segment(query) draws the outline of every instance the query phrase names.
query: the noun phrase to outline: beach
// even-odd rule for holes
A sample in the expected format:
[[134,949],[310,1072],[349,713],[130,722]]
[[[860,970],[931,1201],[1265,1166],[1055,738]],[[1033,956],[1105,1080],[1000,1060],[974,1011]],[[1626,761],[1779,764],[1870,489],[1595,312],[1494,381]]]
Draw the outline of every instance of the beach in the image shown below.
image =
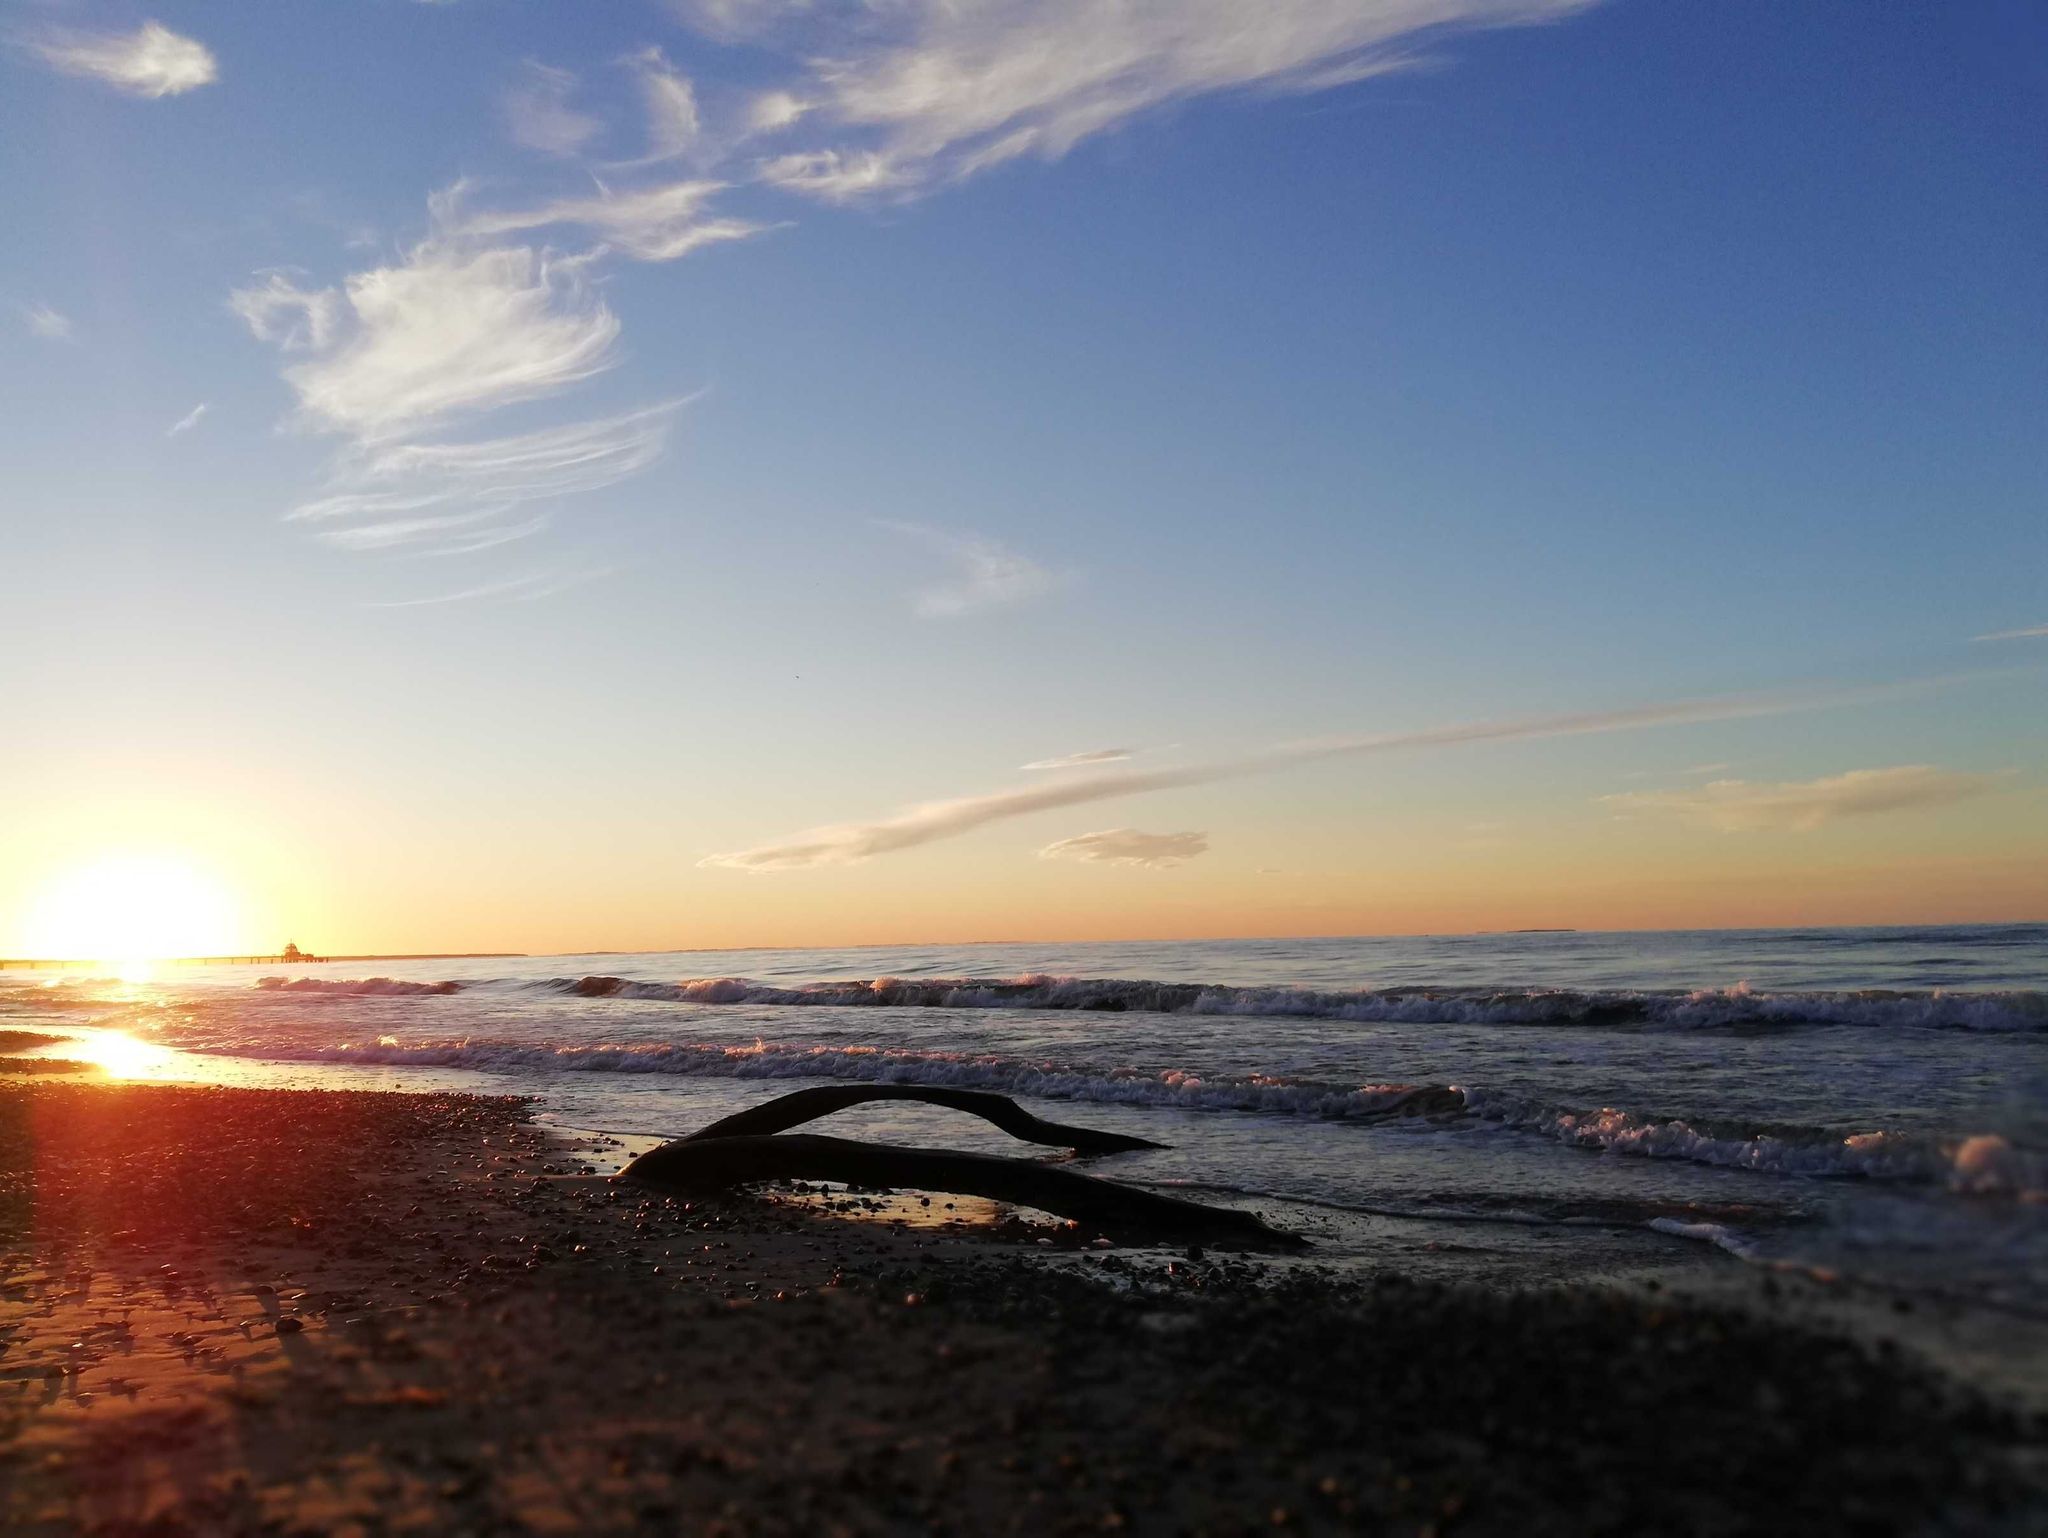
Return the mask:
[[2043,1516],[2040,1407],[1944,1373],[1918,1347],[1835,1326],[1800,1300],[1808,1283],[1765,1276],[1709,1302],[1644,1275],[1583,1278],[1560,1285],[1416,1280],[1397,1261],[1369,1271],[1210,1250],[1137,1249],[1040,1222],[909,1222],[906,1196],[863,1218],[838,1203],[750,1197],[694,1203],[578,1174],[582,1154],[510,1097],[57,1082],[45,1076],[0,1087],[0,1523],[21,1532],[758,1532],[1363,1530],[1432,1533],[1664,1531],[2025,1532]]

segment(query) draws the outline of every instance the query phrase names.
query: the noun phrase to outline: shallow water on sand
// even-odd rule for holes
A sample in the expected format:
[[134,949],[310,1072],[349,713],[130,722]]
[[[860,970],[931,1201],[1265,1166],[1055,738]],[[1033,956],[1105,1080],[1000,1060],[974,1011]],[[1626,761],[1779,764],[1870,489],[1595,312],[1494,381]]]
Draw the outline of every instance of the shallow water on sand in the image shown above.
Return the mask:
[[[533,1095],[556,1123],[655,1136],[684,1132],[773,1094],[820,1082],[945,1082],[1012,1093],[1043,1115],[1129,1131],[1173,1146],[1094,1162],[1099,1173],[1249,1198],[1324,1237],[1326,1253],[1375,1242],[1386,1214],[1415,1215],[1538,1255],[1615,1243],[1683,1250],[1705,1244],[1758,1263],[1820,1268],[1999,1311],[2048,1311],[2048,925],[1937,928],[760,951],[330,964],[279,970],[171,968],[133,985],[72,974],[0,973],[0,1028],[123,1034],[165,1053],[116,1065],[126,1072],[266,1081],[437,1084]],[[879,1106],[837,1118],[831,1131],[1017,1153],[1019,1148],[979,1123],[928,1109]]]

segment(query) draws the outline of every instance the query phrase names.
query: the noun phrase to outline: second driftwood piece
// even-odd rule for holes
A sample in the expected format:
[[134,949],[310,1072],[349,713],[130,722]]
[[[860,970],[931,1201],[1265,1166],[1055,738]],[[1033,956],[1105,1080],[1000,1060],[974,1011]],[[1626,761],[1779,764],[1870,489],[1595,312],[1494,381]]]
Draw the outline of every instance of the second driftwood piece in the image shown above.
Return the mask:
[[881,1101],[908,1101],[932,1104],[977,1115],[1020,1140],[1070,1149],[1083,1154],[1100,1154],[1161,1148],[1161,1144],[1132,1136],[1051,1122],[1031,1114],[1010,1098],[992,1092],[909,1084],[824,1086],[793,1092],[727,1117],[689,1136],[685,1141],[772,1134],[862,1103]]
[[746,1184],[775,1180],[819,1180],[871,1187],[900,1187],[977,1196],[1034,1208],[1134,1235],[1282,1248],[1304,1247],[1301,1237],[1270,1227],[1253,1213],[1195,1203],[1038,1163],[957,1151],[912,1149],[822,1136],[801,1135],[688,1138],[659,1146],[630,1162],[617,1178],[680,1193],[708,1194]]

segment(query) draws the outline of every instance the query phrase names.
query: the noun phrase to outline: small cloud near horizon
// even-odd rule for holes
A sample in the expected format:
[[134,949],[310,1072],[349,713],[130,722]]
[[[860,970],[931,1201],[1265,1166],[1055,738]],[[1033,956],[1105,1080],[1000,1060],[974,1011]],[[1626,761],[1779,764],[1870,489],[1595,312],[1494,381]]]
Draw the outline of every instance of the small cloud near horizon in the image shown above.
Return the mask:
[[1118,828],[1087,833],[1056,841],[1038,851],[1041,859],[1069,859],[1087,862],[1150,868],[1167,868],[1208,852],[1208,839],[1204,832],[1149,833],[1127,828]]
[[1135,756],[1137,749],[1118,747],[1076,753],[1029,762],[1020,766],[1023,770],[1034,771],[1059,770],[1127,760]]
[[67,316],[49,306],[38,303],[21,307],[24,324],[32,334],[43,339],[60,341],[72,339],[73,323]]
[[1979,635],[1972,638],[1976,642],[1995,642],[2011,640],[2048,637],[2048,623],[2034,626],[1993,632]]
[[544,599],[610,574],[610,567],[568,572],[538,572],[502,581],[420,598],[372,602],[368,607],[389,609],[419,607],[488,599],[524,602]]
[[206,416],[210,409],[209,403],[201,402],[171,426],[165,433],[166,438],[176,437],[192,429]]
[[1665,815],[1728,833],[1770,831],[1811,832],[1836,819],[1947,806],[1987,792],[2000,779],[1998,775],[1943,770],[1926,764],[1849,771],[1802,782],[1755,782],[1724,778],[1694,789],[1612,794],[1595,799],[1625,818],[1640,814]]
[[878,525],[926,544],[944,556],[954,569],[948,578],[923,590],[912,600],[915,612],[926,618],[953,618],[1021,604],[1049,593],[1059,584],[1057,574],[1035,561],[988,538],[889,520],[877,520]]

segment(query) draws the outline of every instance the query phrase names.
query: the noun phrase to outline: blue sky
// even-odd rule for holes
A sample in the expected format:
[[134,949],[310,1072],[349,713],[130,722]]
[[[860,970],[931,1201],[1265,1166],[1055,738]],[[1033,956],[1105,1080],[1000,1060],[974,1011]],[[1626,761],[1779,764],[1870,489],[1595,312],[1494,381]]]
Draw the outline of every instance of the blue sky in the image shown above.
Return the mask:
[[[274,911],[369,934],[374,872],[489,864],[507,818],[533,830],[538,888],[616,894],[638,944],[744,912],[715,938],[811,940],[823,904],[951,892],[1004,933],[1058,933],[1061,913],[1127,913],[1128,929],[1400,925],[1392,899],[1345,854],[1404,842],[1401,869],[1446,870],[1496,822],[1530,830],[1519,892],[1569,829],[1625,894],[1643,818],[1679,853],[1766,880],[1831,859],[1887,871],[1900,904],[1940,849],[1994,862],[2048,847],[2039,783],[2043,638],[1971,639],[2044,625],[2048,200],[2040,194],[2048,23],[2030,6],[1393,3],[1175,4],[420,4],[371,0],[319,7],[18,5],[7,17],[0,136],[11,229],[0,245],[0,447],[8,467],[7,692],[36,746],[0,789],[61,816],[10,851],[21,893],[93,838],[205,840],[257,798],[269,841],[339,875],[260,879]],[[697,861],[1058,776],[1232,762],[1284,742],[1773,690],[1966,674],[1964,682],[1825,708],[1231,776],[878,853],[755,877]],[[1113,862],[1035,854],[1101,831],[1204,837]],[[1018,772],[1019,764],[1114,745],[1147,750],[1103,769]],[[1244,877],[1272,866],[1314,897],[1252,911]],[[538,895],[509,919],[531,945],[569,929]],[[1720,808],[1690,802],[1686,770],[1725,760]],[[374,828],[379,861],[296,823]],[[2024,908],[2044,894],[1991,871],[1987,889]],[[1618,830],[1609,796],[1661,794]],[[1481,912],[1500,871],[1461,876]],[[1947,779],[1841,781],[1917,767]]]

